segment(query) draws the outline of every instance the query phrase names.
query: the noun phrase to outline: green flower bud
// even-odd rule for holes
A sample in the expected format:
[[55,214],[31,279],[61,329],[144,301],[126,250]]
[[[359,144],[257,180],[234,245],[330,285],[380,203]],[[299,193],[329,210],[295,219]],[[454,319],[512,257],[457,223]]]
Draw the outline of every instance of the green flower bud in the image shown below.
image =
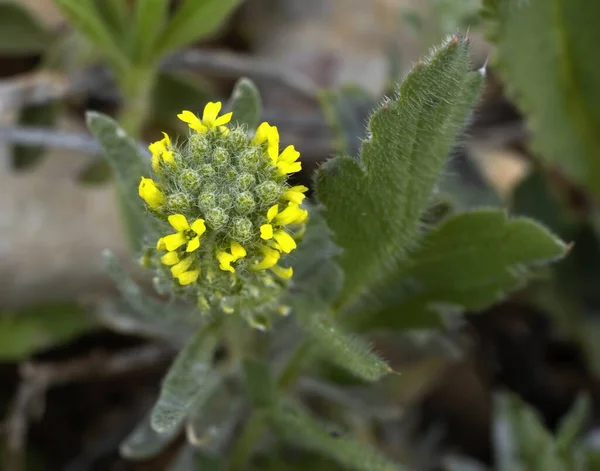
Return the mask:
[[245,190],[250,188],[254,186],[256,179],[252,174],[248,173],[242,173],[238,175],[237,179],[237,183],[239,188]]
[[188,141],[188,153],[194,161],[201,162],[205,160],[207,155],[209,155],[211,151],[211,145],[205,134],[192,134]]
[[191,207],[189,198],[186,193],[178,192],[179,193],[174,193],[168,196],[167,201],[167,206],[170,212],[177,213],[185,213],[190,211]]
[[225,225],[229,219],[228,214],[222,209],[218,207],[215,207],[208,210],[205,217],[207,225],[212,229],[216,231],[222,229]]
[[216,195],[212,192],[207,192],[201,194],[198,198],[197,202],[197,206],[205,213],[215,207],[217,203],[216,200]]
[[225,148],[221,147],[217,147],[213,152],[212,156],[212,160],[213,164],[217,167],[223,167],[229,163],[229,153]]
[[252,238],[254,232],[252,223],[249,219],[242,217],[238,217],[233,220],[232,225],[232,238],[238,242],[243,243]]
[[241,153],[239,159],[240,167],[248,171],[254,171],[258,169],[260,165],[262,160],[264,160],[260,150],[256,149],[247,149]]
[[215,176],[216,172],[213,166],[209,164],[205,164],[200,166],[199,171],[200,176],[205,180],[212,178]]
[[243,214],[247,214],[253,211],[256,205],[256,203],[251,193],[246,191],[237,195],[235,203],[235,209],[238,213]]
[[198,189],[200,185],[201,181],[201,177],[200,177],[199,173],[191,169],[186,169],[181,173],[180,178],[183,186],[187,191],[192,192]]
[[230,131],[228,135],[229,145],[231,149],[237,152],[246,148],[248,141],[248,134],[245,128],[239,127]]
[[276,203],[280,195],[282,190],[281,186],[273,181],[265,181],[256,187],[255,193],[259,200],[261,204],[266,205],[270,205]]
[[232,206],[233,198],[231,194],[229,193],[225,193],[221,195],[220,195],[218,199],[219,206],[223,208],[229,208]]

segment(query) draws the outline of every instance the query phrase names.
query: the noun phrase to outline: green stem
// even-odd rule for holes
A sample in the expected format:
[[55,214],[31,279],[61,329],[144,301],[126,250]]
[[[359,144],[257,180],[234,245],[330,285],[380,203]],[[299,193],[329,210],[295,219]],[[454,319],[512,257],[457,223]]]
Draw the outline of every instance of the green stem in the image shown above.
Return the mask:
[[126,72],[120,81],[121,88],[123,95],[123,103],[119,117],[119,121],[124,130],[135,139],[139,138],[144,124],[149,113],[151,94],[156,77],[156,70],[152,67],[136,67],[134,66]]
[[[257,442],[264,433],[266,425],[264,415],[258,411],[254,411],[244,425],[243,429],[235,443],[232,455],[227,471],[242,471],[248,462]],[[277,387],[279,391],[284,391],[292,385],[300,372],[303,361],[310,347],[310,341],[304,340],[298,346],[286,363],[278,379]]]

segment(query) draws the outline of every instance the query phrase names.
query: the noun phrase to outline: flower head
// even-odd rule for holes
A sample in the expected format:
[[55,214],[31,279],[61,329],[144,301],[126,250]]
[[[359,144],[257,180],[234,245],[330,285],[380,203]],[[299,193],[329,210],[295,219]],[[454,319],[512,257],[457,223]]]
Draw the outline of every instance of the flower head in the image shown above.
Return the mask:
[[[299,153],[292,145],[279,152],[280,139],[277,127],[262,123],[251,138],[244,127],[229,125],[232,113],[219,116],[222,103],[207,103],[201,119],[189,111],[184,111],[177,116],[189,125],[191,131],[187,141],[174,146],[167,134],[149,146],[155,179],[142,178],[139,191],[154,216],[161,220],[165,230],[152,249],[157,256],[155,264],[159,278],[164,281],[174,280],[173,289],[178,292],[196,293],[203,309],[216,303],[227,313],[242,303],[250,313],[249,305],[256,306],[256,312],[264,313],[271,306],[274,312],[284,312],[277,300],[279,294],[293,274],[292,268],[278,265],[295,248],[307,216],[307,211],[301,207],[307,187],[301,185],[291,186],[286,183],[287,175],[300,170]],[[250,324],[265,324],[254,317]]]

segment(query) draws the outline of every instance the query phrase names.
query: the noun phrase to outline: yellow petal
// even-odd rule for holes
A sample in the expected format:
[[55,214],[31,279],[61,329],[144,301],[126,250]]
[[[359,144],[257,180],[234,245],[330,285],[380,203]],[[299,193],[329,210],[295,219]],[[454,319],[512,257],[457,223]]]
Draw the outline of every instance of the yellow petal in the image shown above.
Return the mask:
[[185,272],[178,277],[179,283],[182,285],[188,285],[192,283],[196,282],[200,274],[200,270],[191,270],[193,271],[189,271]]
[[188,124],[190,128],[199,132],[207,132],[207,127],[203,125],[199,118],[194,114],[190,111],[185,110],[177,115],[180,120]]
[[277,231],[274,235],[275,239],[279,245],[282,251],[289,253],[297,247],[296,243],[292,237],[286,232],[281,230],[282,231]]
[[218,128],[222,135],[226,136],[230,131],[230,129],[225,126],[219,126]]
[[162,160],[170,164],[174,164],[174,160],[173,153],[172,151],[164,151],[161,155]]
[[262,261],[252,266],[252,270],[262,270],[270,268],[276,265],[280,257],[280,253],[278,251],[264,247],[261,248],[265,256]]
[[163,237],[163,240],[167,250],[169,251],[173,251],[184,245],[187,241],[187,239],[183,233],[180,232]]
[[271,126],[269,130],[268,137],[268,143],[267,152],[269,156],[272,160],[274,164],[277,162],[279,151],[279,139],[280,141],[278,130],[276,126]]
[[159,250],[167,250],[163,238],[159,238],[156,245],[156,249]]
[[186,257],[178,263],[171,268],[172,275],[176,278],[177,278],[184,273],[189,269],[193,262],[193,258],[191,257]]
[[270,207],[267,213],[267,218],[268,222],[271,222],[275,217],[278,213],[278,204],[274,204],[271,208]]
[[164,143],[165,147],[170,147],[171,145],[171,143],[170,138],[166,132],[162,132],[163,136],[163,138],[162,142]]
[[177,264],[180,260],[178,254],[175,252],[169,252],[164,255],[161,258],[162,263],[166,265],[171,266]]
[[191,229],[199,236],[201,236],[206,230],[205,222],[204,219],[196,219],[191,225]]
[[191,229],[188,222],[184,215],[180,214],[176,214],[168,216],[168,220],[172,227],[179,232],[181,232]]
[[[292,187],[284,192],[282,195],[282,198],[298,205],[302,203],[306,196],[304,195],[302,191],[301,191],[294,189],[299,187]],[[302,187],[305,188],[307,187]]]
[[230,112],[223,115],[215,120],[215,125],[217,126],[221,126],[230,122],[233,114],[234,113]]
[[151,179],[142,177],[140,182],[138,191],[140,196],[150,207],[154,209],[158,209],[164,202],[164,196],[162,192],[156,183]]
[[202,121],[205,126],[211,129],[215,127],[216,123],[215,122],[220,111],[222,106],[221,102],[210,102],[206,104],[203,112]]
[[237,242],[233,241],[231,243],[231,253],[234,259],[233,261],[235,261],[246,256],[247,253],[243,246]]
[[269,133],[271,126],[266,122],[262,122],[258,127],[254,136],[252,140],[252,145],[260,145],[268,140]]
[[200,245],[200,237],[196,236],[189,241],[187,245],[186,252],[192,252],[198,249]]
[[273,228],[271,224],[265,224],[260,227],[261,238],[265,240],[269,240],[273,238]]
[[285,163],[287,162],[279,162],[278,164],[277,162],[277,167],[281,175],[288,174],[296,173],[302,169],[301,164],[301,162]]
[[292,277],[293,275],[293,269],[292,267],[286,268],[281,267],[277,265],[271,268],[271,272],[272,271],[279,277],[283,279],[288,279]]
[[283,152],[279,155],[278,162],[291,163],[295,162],[298,158],[299,158],[300,154],[295,148],[293,145],[290,145],[285,148]]
[[300,224],[304,222],[307,219],[308,215],[308,211],[306,210],[300,210],[299,214],[297,216],[292,222],[292,224]]
[[231,264],[232,263],[234,259],[233,255],[229,253],[224,251],[221,251],[217,253],[217,260],[218,260],[220,264],[219,268],[224,271],[229,271],[233,273],[235,271]]
[[302,216],[302,211],[298,205],[291,202],[284,210],[275,217],[275,222],[280,225],[284,225],[291,224],[296,220]]

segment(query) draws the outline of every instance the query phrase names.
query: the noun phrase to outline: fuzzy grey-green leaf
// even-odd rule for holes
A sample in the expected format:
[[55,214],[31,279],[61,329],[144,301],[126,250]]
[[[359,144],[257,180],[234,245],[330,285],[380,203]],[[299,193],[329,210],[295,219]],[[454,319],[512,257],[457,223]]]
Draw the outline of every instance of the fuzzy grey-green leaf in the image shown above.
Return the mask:
[[560,165],[575,180],[588,186],[596,197],[600,197],[600,89],[600,63],[597,59],[600,40],[600,29],[596,25],[600,12],[600,2],[593,0],[487,0],[483,3],[489,37],[496,45],[496,60],[498,68],[505,81],[508,93],[527,116],[533,139],[533,145],[542,157]]
[[111,166],[114,172],[122,210],[132,247],[137,250],[141,248],[144,238],[153,237],[160,232],[156,222],[146,211],[142,201],[138,194],[138,187],[141,177],[150,174],[148,160],[142,156],[136,144],[114,120],[100,113],[88,112],[86,116],[88,127],[100,143],[104,151],[105,157]]
[[152,427],[158,432],[164,433],[178,426],[188,413],[198,408],[200,403],[208,399],[220,382],[220,377],[212,367],[212,362],[214,350],[217,343],[217,339],[210,327],[198,331],[179,354],[162,383],[160,395],[152,411],[151,420]]
[[260,94],[255,84],[250,79],[242,78],[235,84],[231,98],[231,111],[233,112],[232,121],[240,125],[245,125],[248,130],[254,130],[258,125],[262,111],[262,107]]
[[156,432],[151,426],[150,417],[148,414],[144,419],[130,434],[119,447],[121,455],[128,459],[137,460],[145,460],[153,457],[158,454],[177,438],[180,431],[179,427],[174,428],[168,432],[163,434]]
[[359,160],[343,155],[326,163],[317,178],[317,196],[326,207],[325,217],[335,236],[336,241],[344,251],[340,258],[345,275],[345,282],[340,305],[354,298],[379,279],[414,246],[420,218],[430,201],[431,194],[451,148],[476,98],[481,82],[481,74],[469,70],[468,41],[456,34],[425,61],[417,64],[399,87],[398,95],[385,103],[372,116],[369,123],[370,137],[363,144]]
[[[525,281],[529,266],[545,264],[558,259],[566,254],[567,246],[545,228],[532,220],[525,218],[509,219],[504,211],[491,209],[462,213],[449,218],[425,236],[406,262],[399,264],[394,275],[364,297],[345,314],[350,318],[357,316],[364,320],[364,325],[374,329],[384,326],[402,329],[415,317],[421,316],[428,318],[437,306],[450,305],[468,309],[480,309],[502,298],[505,293],[518,287]],[[402,316],[408,316],[405,322]]]

